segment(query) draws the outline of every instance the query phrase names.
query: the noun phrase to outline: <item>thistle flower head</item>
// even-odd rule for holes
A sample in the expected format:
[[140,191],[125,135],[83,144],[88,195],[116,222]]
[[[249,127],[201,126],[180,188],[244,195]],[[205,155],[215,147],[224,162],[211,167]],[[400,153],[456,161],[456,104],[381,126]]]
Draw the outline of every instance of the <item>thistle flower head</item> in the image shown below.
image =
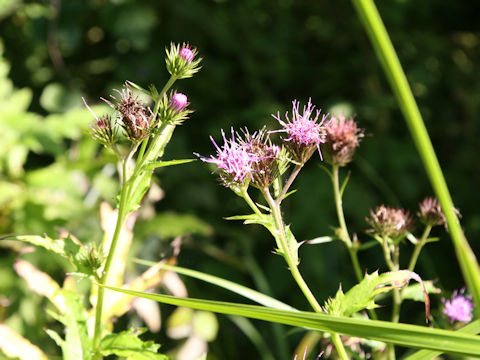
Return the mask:
[[458,321],[467,323],[471,321],[473,316],[473,310],[474,306],[473,304],[471,295],[464,295],[465,291],[465,287],[459,292],[455,290],[450,300],[442,299],[444,306],[443,312],[449,319],[451,323]]
[[128,84],[126,84],[122,90],[113,89],[118,95],[118,97],[111,95],[113,102],[102,98],[105,102],[119,113],[119,122],[130,140],[136,142],[142,140],[150,135],[150,129],[156,125],[152,111],[141,103],[134,97]]
[[368,231],[383,237],[388,237],[394,240],[402,238],[407,234],[412,224],[412,220],[409,212],[399,208],[393,208],[382,205],[375,208],[376,211],[370,210],[370,218],[366,218],[366,221],[373,227]]
[[364,137],[363,129],[358,128],[356,122],[351,118],[347,120],[343,114],[337,117],[332,116],[329,122],[325,125],[326,137],[325,145],[323,147],[326,161],[333,165],[344,166],[351,161],[356,149],[359,145],[360,139]]
[[231,128],[231,138],[227,139],[223,130],[221,131],[224,144],[220,148],[212,137],[210,138],[217,151],[216,156],[211,156],[208,158],[195,153],[195,155],[199,157],[204,162],[216,164],[219,171],[219,175],[223,185],[227,187],[243,186],[247,185],[254,177],[256,163],[258,163],[261,159],[261,158],[249,151],[244,142],[237,139],[233,128]]
[[112,120],[110,116],[106,115],[102,115],[99,119],[83,98],[82,99],[84,104],[94,117],[96,121],[90,125],[90,133],[93,139],[99,142],[108,148],[115,143],[116,139],[116,129],[115,124]]
[[202,68],[199,65],[202,59],[198,57],[196,60],[197,53],[197,49],[193,48],[188,44],[184,43],[182,45],[178,44],[171,43],[170,49],[166,49],[166,61],[167,69],[171,75],[179,79],[183,79],[191,77],[197,72]]
[[264,127],[262,129],[250,135],[247,129],[244,132],[244,139],[239,139],[240,144],[248,153],[257,158],[257,161],[254,162],[252,166],[254,171],[252,174],[253,179],[252,184],[261,189],[268,188],[279,175],[278,157],[279,157],[281,150],[279,146],[272,144]]
[[325,142],[325,129],[323,124],[327,116],[323,115],[321,120],[318,122],[321,111],[315,110],[315,106],[311,102],[310,98],[307,105],[303,107],[302,115],[299,110],[299,102],[295,100],[292,103],[292,113],[290,118],[287,111],[285,115],[286,121],[281,120],[279,113],[272,115],[280,124],[284,129],[271,132],[283,132],[287,134],[287,137],[283,139],[285,145],[292,154],[297,162],[305,163],[311,156],[316,148],[322,157],[319,144]]
[[445,216],[442,211],[441,207],[437,199],[432,197],[426,197],[419,205],[420,210],[417,214],[423,224],[431,226],[440,225],[446,225],[446,220]]

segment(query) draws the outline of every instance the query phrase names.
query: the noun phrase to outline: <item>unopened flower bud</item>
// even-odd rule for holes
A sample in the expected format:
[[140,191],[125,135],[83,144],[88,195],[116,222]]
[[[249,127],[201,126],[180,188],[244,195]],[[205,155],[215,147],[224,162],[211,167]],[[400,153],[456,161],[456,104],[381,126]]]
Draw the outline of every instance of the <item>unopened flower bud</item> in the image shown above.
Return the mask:
[[182,57],[186,62],[190,63],[192,62],[195,56],[194,52],[191,50],[189,45],[185,45],[180,49],[179,56]]
[[93,139],[99,142],[108,148],[114,144],[116,140],[116,127],[110,116],[104,115],[99,118],[88,105],[84,98],[83,100],[84,104],[94,117],[95,121],[90,127],[90,133]]
[[174,93],[171,97],[169,102],[170,106],[174,111],[179,112],[183,110],[188,104],[188,100],[186,95],[181,93]]
[[326,134],[326,140],[322,148],[324,150],[325,160],[335,166],[344,166],[351,161],[356,149],[359,145],[360,139],[364,137],[363,129],[358,128],[356,122],[351,118],[347,120],[343,114],[338,117],[332,116],[330,120],[325,126]]
[[445,216],[442,211],[441,207],[437,199],[432,197],[426,197],[419,205],[420,210],[417,214],[423,224],[431,226],[440,225],[446,225],[446,220]]
[[197,51],[196,49],[185,43],[181,46],[178,44],[171,43],[170,49],[166,49],[166,61],[167,69],[171,75],[178,79],[182,79],[192,77],[195,73],[199,71],[201,67],[199,65],[202,59],[198,57],[196,60]]
[[412,219],[409,212],[399,208],[394,208],[383,206],[376,207],[375,211],[370,210],[370,218],[366,218],[366,220],[373,228],[368,231],[383,237],[388,237],[394,240],[397,240],[406,236],[412,224]]

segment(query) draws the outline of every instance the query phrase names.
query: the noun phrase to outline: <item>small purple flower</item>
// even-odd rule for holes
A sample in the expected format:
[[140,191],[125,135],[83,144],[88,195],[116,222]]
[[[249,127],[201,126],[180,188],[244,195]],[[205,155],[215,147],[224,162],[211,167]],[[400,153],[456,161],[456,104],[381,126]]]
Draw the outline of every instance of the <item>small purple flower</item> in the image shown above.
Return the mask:
[[179,56],[181,57],[188,63],[192,62],[194,58],[195,54],[194,53],[191,49],[189,45],[185,45],[180,49]]
[[472,302],[472,298],[471,295],[464,295],[465,291],[465,287],[459,292],[455,290],[450,300],[442,299],[444,306],[443,312],[449,319],[451,323],[458,321],[467,323],[471,321],[473,316],[472,314],[474,306]]
[[293,102],[291,119],[288,117],[288,111],[285,115],[286,121],[282,121],[278,112],[276,116],[272,114],[273,117],[282,125],[283,129],[274,132],[286,132],[289,137],[282,139],[288,145],[289,149],[296,157],[298,161],[305,162],[313,153],[312,149],[316,148],[321,156],[319,144],[325,142],[325,130],[323,124],[327,116],[323,114],[321,121],[317,122],[321,113],[320,109],[315,111],[315,107],[311,102],[310,98],[307,105],[303,107],[303,114],[299,113],[299,103],[296,99]]
[[254,165],[261,159],[249,152],[245,146],[236,140],[233,128],[231,128],[231,137],[228,141],[223,130],[221,131],[224,144],[220,148],[212,137],[210,138],[217,151],[216,157],[212,156],[209,158],[196,154],[202,161],[216,164],[220,172],[220,178],[225,186],[229,187],[236,185],[242,185],[253,179],[253,173],[255,172]]
[[188,104],[188,100],[186,95],[181,93],[174,93],[171,97],[169,102],[170,104],[171,109],[177,112],[179,112],[183,110]]

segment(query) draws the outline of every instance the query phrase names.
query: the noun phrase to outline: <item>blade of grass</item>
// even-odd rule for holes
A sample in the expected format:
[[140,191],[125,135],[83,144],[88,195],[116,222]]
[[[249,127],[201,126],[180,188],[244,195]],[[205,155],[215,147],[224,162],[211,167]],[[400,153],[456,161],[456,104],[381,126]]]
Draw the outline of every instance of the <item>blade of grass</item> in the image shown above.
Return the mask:
[[[419,350],[413,354],[403,359],[404,360],[428,360],[436,358],[443,353],[438,351],[426,350]],[[469,324],[458,330],[458,332],[469,334],[478,334],[480,331],[480,319],[478,319],[473,322]]]
[[271,297],[249,288],[231,281],[197,271],[181,267],[164,264],[160,264],[153,262],[139,259],[135,259],[135,262],[141,264],[149,266],[157,266],[162,269],[173,271],[177,273],[204,281],[218,286],[243,296],[249,299],[267,307],[295,311],[296,309]]
[[468,356],[480,357],[480,337],[473,335],[452,331],[413,325],[380,321],[331,316],[321,313],[273,309],[260,306],[189,298],[178,298],[171,296],[140,292],[105,286],[106,288],[131,295],[151,299],[166,304],[189,307],[195,309],[215,312],[224,314],[235,315],[300,327],[376,340],[408,347],[421,348]]
[[381,18],[373,0],[352,0],[355,7],[373,45],[380,62],[394,92],[409,129],[433,188],[445,215],[458,261],[467,286],[472,293],[476,304],[476,314],[480,314],[480,268],[476,258],[463,233],[444,177],[423,120],[397,55]]

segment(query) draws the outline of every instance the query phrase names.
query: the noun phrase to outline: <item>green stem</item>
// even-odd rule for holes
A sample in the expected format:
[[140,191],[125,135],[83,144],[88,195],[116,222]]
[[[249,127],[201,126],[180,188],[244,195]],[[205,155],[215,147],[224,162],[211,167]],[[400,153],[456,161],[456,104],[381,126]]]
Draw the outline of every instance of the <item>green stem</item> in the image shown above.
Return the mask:
[[440,166],[424,123],[400,63],[384,25],[373,0],[352,0],[374,47],[396,97],[422,161],[439,202],[446,217],[455,251],[466,283],[473,295],[476,305],[476,314],[480,314],[480,268],[477,260],[465,237],[454,208],[453,202]]
[[[127,172],[128,162],[132,154],[130,153],[124,160],[122,164],[122,186],[120,196],[120,200],[116,225],[109,250],[107,258],[100,281],[100,284],[105,285],[107,280],[110,268],[113,260],[116,247],[118,240],[126,215],[127,215],[125,211],[128,189]],[[95,319],[93,343],[93,348],[98,349],[101,337],[102,329],[102,316],[104,296],[105,288],[98,286],[97,301],[95,309]]]
[[431,231],[432,227],[431,225],[427,225],[425,228],[421,238],[417,243],[409,263],[408,270],[413,271],[417,262],[420,252],[425,244]]
[[[282,218],[280,206],[278,202],[279,197],[276,202],[272,197],[267,187],[263,191],[264,196],[272,211],[275,223],[276,229],[278,233],[279,244],[278,244],[290,271],[297,284],[315,312],[319,313],[323,312],[322,308],[316,299],[303,278],[299,270],[296,262],[293,258],[287,240],[284,223]],[[349,359],[339,335],[333,332],[331,333],[332,339],[341,359],[345,360]]]
[[344,347],[339,334],[337,333],[331,333],[332,342],[333,342],[337,350],[340,359],[349,359],[349,357]]
[[[351,240],[346,223],[343,210],[342,195],[340,190],[339,173],[339,165],[332,165],[332,173],[328,172],[331,178],[333,186],[335,205],[340,228],[340,232],[339,237],[344,242],[348,249],[354,270],[354,272],[358,282],[361,282],[363,278],[362,272],[358,257],[358,250],[356,244]],[[368,311],[371,318],[373,319],[377,319],[376,313],[374,309],[369,309]]]
[[277,198],[276,202],[279,206],[292,184],[295,179],[303,167],[303,164],[299,165],[296,165],[296,166],[290,175],[288,179],[283,187],[281,192],[279,196]]
[[254,212],[258,215],[262,215],[262,213],[258,208],[254,201],[251,198],[246,187],[243,187],[238,193],[238,195],[242,197],[247,203]]
[[[340,238],[346,245],[350,249],[352,246],[352,242],[349,235],[345,219],[343,210],[342,197],[340,192],[339,175],[339,165],[333,165],[332,170],[331,177],[333,185],[334,197],[337,215],[341,232]],[[356,274],[359,281],[361,280],[361,269],[355,269]]]

